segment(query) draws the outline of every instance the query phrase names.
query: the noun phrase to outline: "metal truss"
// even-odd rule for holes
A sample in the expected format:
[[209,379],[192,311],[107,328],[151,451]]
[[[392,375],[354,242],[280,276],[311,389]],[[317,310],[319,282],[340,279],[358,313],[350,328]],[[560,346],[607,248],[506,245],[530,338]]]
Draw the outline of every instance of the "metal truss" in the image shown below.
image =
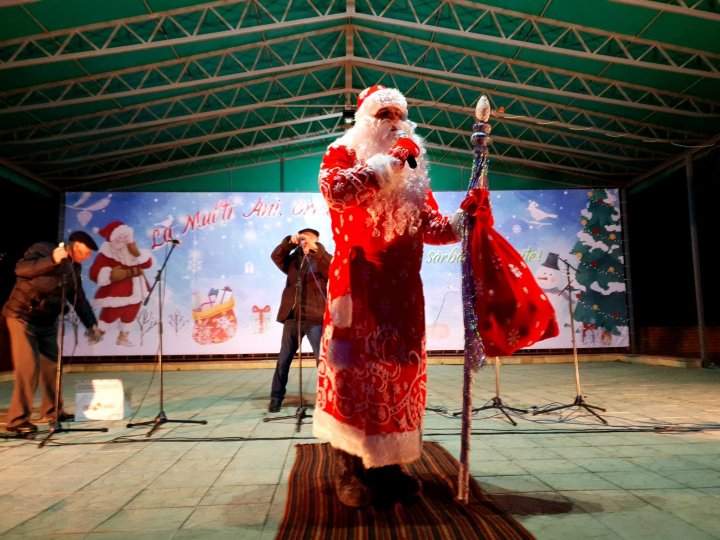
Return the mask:
[[[83,146],[82,155],[93,154],[107,144],[118,145],[128,133],[135,134],[160,129],[166,124],[174,128],[182,123],[199,122],[218,117],[227,118],[248,107],[261,107],[267,99],[280,95],[288,99],[298,99],[308,92],[331,94],[339,88],[343,75],[341,62],[324,72],[321,80],[316,79],[317,73],[311,68],[277,77],[267,77],[244,85],[214,88],[177,97],[161,99],[131,107],[125,107],[7,130],[0,133],[8,144],[15,146],[22,142],[32,145],[73,141],[65,150]],[[662,132],[651,124],[637,122],[634,127],[640,133],[634,134],[627,129],[616,131],[617,118],[611,115],[590,115],[579,109],[555,106],[551,103],[526,98],[521,100],[513,95],[506,110],[515,110],[516,114],[507,116],[508,120],[520,119],[531,124],[538,130],[562,129],[587,135],[596,133],[612,139],[625,138],[642,142],[649,140],[669,142],[687,140],[688,134],[677,131],[673,133],[675,139],[668,140],[669,133]],[[465,114],[472,109],[482,86],[424,77],[413,82],[406,92],[408,96],[428,96],[439,110],[452,104],[465,108]],[[372,77],[383,77],[392,71],[385,70]],[[492,97],[496,102],[506,97],[496,93]],[[398,84],[397,76],[388,84]],[[48,151],[56,154],[51,144]],[[277,84],[277,90],[269,89]]]
[[[217,75],[227,64],[236,67],[240,65],[235,59],[238,52],[232,51],[214,58],[215,72],[209,73],[207,69],[189,69],[200,60],[193,58],[186,62],[176,62],[171,65],[151,66],[142,71],[135,70],[107,75],[91,83],[96,86],[102,84],[105,98],[139,94],[143,92],[159,92],[192,86],[207,85],[228,80],[233,83],[248,78],[251,69],[253,77],[263,75],[271,71],[276,74],[295,76],[306,73],[312,68],[340,66],[347,59],[320,55],[318,44],[306,43],[306,36],[302,36],[290,49],[290,59],[296,58],[299,49],[316,51],[309,61],[292,66],[286,58],[276,70],[270,67],[280,55],[273,50],[272,61],[264,61],[261,68],[259,59],[266,59],[268,55],[264,45],[249,49],[243,46],[246,62],[244,70],[237,74]],[[471,80],[474,84],[473,89],[490,85],[501,88],[529,88],[540,93],[555,95],[561,93],[580,99],[591,99],[595,97],[579,93],[571,93],[565,89],[571,87],[571,82],[566,82],[564,88],[553,87],[549,89],[532,85],[537,69],[524,80],[506,76],[514,68],[506,62],[499,64],[487,73],[492,77],[492,72],[505,72],[504,79],[513,78],[516,82],[508,82],[483,76],[483,56],[464,53],[480,76],[471,76],[467,73],[460,73],[466,65],[461,61],[449,66],[441,53],[448,53],[444,50],[430,48],[412,62],[400,65],[382,61],[390,47],[385,46],[375,53],[379,60],[366,64],[388,70],[396,68],[410,69],[421,76],[417,81],[430,80],[430,75],[447,80],[453,77],[457,80]],[[8,128],[0,131],[0,135],[7,134],[12,136],[4,138],[9,142],[15,141],[46,142],[68,138],[83,134],[98,135],[95,126],[107,126],[105,130],[118,130],[129,121],[136,125],[137,118],[147,116],[141,113],[129,114],[127,106],[106,111],[51,121],[43,120],[34,125],[27,125],[21,128]],[[604,132],[612,131],[610,136],[638,137],[643,140],[668,140],[679,139],[678,134],[659,133],[647,122],[637,122],[637,128],[641,133],[636,134],[628,127],[621,129],[616,116],[609,116],[617,126],[613,129],[591,120],[592,116],[577,109],[554,107],[548,98],[539,115],[537,109],[530,117],[540,124],[549,122],[566,125],[569,129]],[[668,112],[672,105],[693,104],[693,111],[684,114],[694,114],[701,103],[712,111],[717,109],[717,103],[692,102],[678,95],[664,94],[634,85],[632,95],[616,83],[610,83],[614,89],[613,94],[625,96],[625,100],[614,99],[613,103],[618,106],[633,107],[644,107],[634,101],[642,101],[642,96],[653,95],[650,101],[657,101],[656,95],[666,99],[667,109],[650,105],[644,106],[659,112]],[[226,87],[188,94],[180,97],[157,100],[136,107],[135,110],[160,108],[162,103],[187,101],[203,96],[213,95],[221,106],[228,106],[226,93],[239,91],[234,83]],[[46,87],[32,91],[35,95],[52,96],[67,96],[78,93],[70,90],[88,82],[84,81],[69,81],[62,89],[55,84],[53,92]],[[541,103],[540,99],[520,98],[509,93],[495,90],[493,96],[503,95],[511,100],[504,105],[506,110],[518,105],[524,109],[524,113],[537,106],[523,104],[532,102]],[[600,88],[600,99],[608,100],[603,96],[612,93],[588,78],[578,85],[583,89]],[[432,53],[438,60],[437,69],[420,68],[420,65],[426,65],[425,56]],[[330,52],[334,55],[339,51],[341,34],[332,33]],[[387,38],[386,44],[402,50],[409,43],[395,38]],[[369,41],[374,41],[370,35],[357,34],[358,47],[363,47]],[[174,72],[175,78],[156,76],[165,68]],[[20,110],[34,110],[34,105],[6,109],[13,112]],[[137,89],[130,89],[125,80],[136,81]],[[101,96],[86,96],[86,100],[92,102]],[[83,97],[71,99],[73,104],[83,101]],[[119,111],[124,112],[125,123],[118,117]],[[186,108],[167,105],[168,110]],[[109,84],[120,79],[124,84]],[[567,110],[573,111],[572,118],[568,117]],[[281,45],[285,46],[289,43],[284,38]],[[555,111],[553,115],[547,116],[547,111]],[[64,102],[54,100],[56,106]],[[208,74],[204,80],[199,74]],[[248,64],[246,58],[252,58],[252,62]],[[112,94],[111,88],[120,91]],[[304,68],[295,74],[297,68]],[[549,76],[542,80],[552,80]],[[151,112],[148,117],[157,115]],[[364,60],[358,59],[359,65]]]
[[284,2],[263,2],[259,0],[223,0],[199,6],[166,11],[36,35],[7,41],[0,43],[0,70],[67,60],[74,60],[162,47],[240,36],[275,29],[287,30],[293,27],[302,28],[308,25],[346,17],[344,2],[338,1],[288,0]]
[[[676,128],[671,129],[647,122],[621,118],[610,113],[591,112],[581,107],[556,104],[551,101],[488,90],[488,86],[480,82],[472,84],[472,78],[464,77],[449,80],[444,78],[427,76],[417,77],[415,72],[355,62],[355,74],[359,88],[378,83],[405,88],[406,97],[434,103],[439,110],[445,110],[452,104],[471,114],[480,94],[487,93],[496,115],[504,119],[521,121],[539,130],[554,128],[566,130],[570,133],[589,135],[593,134],[615,140],[622,139],[644,144],[649,142],[668,145],[685,143],[692,144],[702,140],[701,136]],[[438,120],[432,119],[426,123],[433,125]]]
[[[645,156],[637,160],[623,159],[608,159],[607,154],[574,148],[567,145],[568,141],[534,140],[528,137],[521,139],[496,134],[498,130],[494,128],[492,137],[494,155],[500,159],[511,158],[516,161],[522,161],[526,164],[531,163],[553,163],[553,168],[560,169],[570,172],[582,171],[586,174],[593,173],[598,176],[631,175],[643,171],[642,162],[660,163],[659,155]],[[466,155],[472,155],[472,147],[470,143],[468,130],[460,131],[455,130],[451,131],[435,128],[425,140],[428,147],[451,149],[457,151],[466,146]],[[493,126],[503,126],[500,121]]]
[[[403,89],[432,156],[454,156],[460,166],[467,166],[474,108],[480,94],[488,94],[494,107],[492,156],[509,171],[536,168],[571,177],[618,182],[634,178],[654,165],[659,167],[677,155],[677,147],[701,145],[715,134],[689,130],[689,124],[716,131],[714,123],[699,124],[699,119],[720,115],[720,101],[691,94],[698,77],[711,83],[720,78],[720,55],[603,31],[462,0],[413,2],[394,0],[294,0],[263,2],[256,0],[224,0],[203,5],[0,42],[0,71],[164,47],[173,47],[230,37],[234,45],[185,57],[173,50],[173,60],[0,92],[0,143],[13,151],[13,162],[56,182],[75,182],[74,188],[136,175],[168,172],[190,174],[321,153],[327,143],[341,134],[341,115],[361,89],[378,83]],[[663,90],[593,74],[577,72],[482,51],[497,46],[592,61],[600,74],[616,64],[688,77],[688,92]],[[619,0],[626,3],[649,4],[658,11],[702,11],[702,2]],[[677,121],[659,123],[669,116]]]
[[[673,112],[692,116],[720,112],[720,104],[707,100],[693,99],[679,93],[663,92],[654,89],[532,65],[459,49],[434,45],[423,47],[422,41],[402,38],[382,32],[359,32],[355,34],[355,50],[367,54],[375,67],[411,69],[422,78],[433,76],[473,82],[476,87],[492,85],[495,95],[504,94],[516,104],[521,99],[499,89],[514,91],[529,89],[548,96],[548,103],[555,97],[570,98],[662,113]],[[345,37],[340,29],[333,28],[312,36],[305,35],[269,41],[261,45],[245,46],[232,50],[102,75],[94,78],[87,77],[58,84],[41,86],[22,93],[10,91],[0,95],[2,101],[16,103],[4,109],[4,113],[28,112],[38,109],[161,92],[259,77],[271,72],[280,75],[300,70],[336,66],[347,59],[338,56],[343,50]],[[0,134],[12,132],[14,141],[46,142],[88,130],[88,119],[97,118],[97,124],[118,126],[122,123],[104,121],[104,117],[116,117],[116,109],[53,121],[42,120],[19,129],[0,130]],[[647,133],[639,135],[644,140],[670,140],[678,135]],[[568,119],[561,120],[559,116],[537,120],[569,125]],[[390,60],[397,57],[398,50],[407,63],[399,64]],[[591,123],[584,122],[573,129],[594,129]],[[190,99],[202,94],[196,92],[176,99]],[[637,122],[640,129],[647,132],[648,122]],[[53,126],[62,126],[62,132],[53,131]],[[215,93],[232,89],[232,84]],[[152,108],[157,101],[144,105]],[[624,135],[633,135],[627,128]]]
[[[252,128],[220,133],[209,130],[207,135],[184,139],[178,144],[145,141],[142,137],[130,137],[136,144],[126,148],[96,155],[92,160],[84,160],[80,157],[55,163],[45,162],[40,164],[51,178],[103,178],[107,176],[124,175],[186,164],[190,161],[219,158],[223,161],[255,149],[259,151],[275,149],[277,158],[283,157],[289,145],[304,153],[317,151],[311,142],[320,139],[328,142],[341,134],[339,114],[327,114],[319,117],[301,116],[291,123],[276,123],[267,126],[267,131],[259,131]],[[551,141],[528,141],[494,134],[495,149],[501,149],[496,156],[518,163],[528,159],[552,159],[557,164],[546,168],[576,173],[604,175],[627,175],[636,170],[636,163],[619,160],[616,164],[596,152],[569,149]],[[421,123],[419,129],[422,134],[425,128],[430,134],[427,138],[428,147],[472,155],[472,149],[469,143],[468,130],[436,128]],[[411,103],[412,108],[418,112],[417,117],[422,120],[426,113],[426,107],[419,103]],[[471,110],[454,116],[466,124]],[[292,111],[278,109],[273,116],[279,117]],[[653,160],[652,156],[638,156],[642,160]],[[655,161],[664,156],[654,155]],[[524,165],[533,165],[526,161]]]
[[[356,0],[350,9],[341,1],[288,0],[284,3],[253,0],[229,0],[174,10],[21,38],[0,43],[0,70],[62,60],[70,60],[169,46],[295,27],[302,28],[310,24],[343,22],[377,22],[397,28],[404,28],[563,54],[586,59],[720,79],[720,55],[636,37],[628,36],[462,0],[417,3],[394,0]],[[645,2],[659,10],[661,2]]]
[[[695,0],[691,2],[687,2],[683,0],[611,0],[618,3],[657,10],[661,12],[681,14],[687,16],[705,19],[717,22],[720,21],[720,14],[717,10],[717,2],[710,0]],[[716,7],[714,11],[707,9],[714,3]]]
[[207,171],[225,168],[229,169],[248,164],[256,164],[286,159],[296,154],[308,155],[307,147],[318,140],[325,142],[322,151],[337,134],[334,130],[317,134],[303,134],[301,139],[284,139],[252,145],[247,144],[237,147],[205,144],[202,151],[184,147],[171,148],[167,151],[154,154],[137,154],[110,161],[64,169],[62,175],[57,175],[50,171],[44,176],[51,180],[63,180],[63,182],[79,182],[70,188],[91,185],[94,181],[104,182],[109,179],[140,175],[150,172],[181,168]]
[[[53,125],[29,126],[35,136],[25,141],[35,147],[38,142],[43,149],[17,154],[18,163],[32,163],[45,171],[49,178],[99,178],[105,175],[129,174],[129,170],[153,170],[194,160],[238,154],[249,148],[261,148],[272,141],[277,145],[295,144],[300,139],[338,135],[337,122],[344,104],[344,69],[341,62],[330,77],[326,72],[320,80],[310,67],[301,74],[287,74],[282,77],[268,77],[240,86],[216,88],[188,95],[76,118],[73,122],[65,120]],[[605,126],[584,126],[582,138],[578,136],[579,123],[575,123],[576,132],[556,120],[572,114],[576,119],[593,118],[579,109],[570,111],[539,101],[535,104],[518,100],[524,111],[536,115],[532,120],[500,116],[495,123],[495,139],[508,148],[500,156],[514,159],[555,160],[559,168],[568,172],[594,170],[599,175],[631,174],[640,161],[660,161],[668,155],[659,145],[642,144],[637,135],[634,144],[622,144],[604,130],[613,119],[603,119]],[[416,78],[406,92],[418,122],[428,128],[427,142],[441,148],[471,149],[467,141],[468,123],[481,90],[476,86],[439,79]],[[366,72],[356,67],[354,77],[360,81],[359,88],[377,82],[397,87],[408,72]],[[42,139],[38,130],[60,128],[63,132]],[[321,125],[296,129],[295,125],[321,123]],[[555,123],[543,121],[549,115],[556,119]],[[416,95],[428,96],[426,100],[417,100]]]
[[355,32],[355,55],[361,58],[365,57],[390,66],[398,65],[398,56],[410,68],[419,73],[455,75],[464,78],[469,76],[482,83],[509,89],[541,92],[548,95],[603,103],[615,106],[642,109],[652,112],[672,112],[694,116],[720,113],[720,101],[696,98],[683,93],[664,91],[636,84],[622,83],[611,79],[588,75],[482,53],[472,49],[442,45],[387,32],[367,29]]
[[467,0],[441,0],[437,2],[414,3],[397,0],[356,0],[354,21],[383,22],[401,28],[414,28],[422,31],[516,47],[562,54],[583,59],[705,77],[720,78],[720,55],[651,40],[604,31],[598,29],[494,7]]
[[[214,118],[228,117],[249,107],[260,108],[280,100],[319,99],[344,89],[344,63],[340,60],[334,65],[327,65],[323,71],[312,66],[287,74],[269,75],[243,83],[206,89],[177,96],[162,98],[127,107],[121,106],[106,110],[0,131],[0,138],[9,144],[25,143],[36,144],[91,138],[96,140],[100,137],[139,132],[149,129],[160,129],[166,126],[174,127],[184,123],[195,123]],[[342,103],[337,112],[342,110]]]
[[[57,178],[69,184],[67,190],[85,189],[98,184],[106,185],[110,181],[154,172],[172,170],[172,178],[194,175],[212,171],[235,169],[244,166],[275,162],[300,155],[322,154],[331,140],[338,136],[338,131],[309,136],[305,135],[300,139],[271,141],[260,145],[232,148],[206,155],[180,150],[170,163],[161,156],[132,156],[126,160],[115,161],[108,165],[96,167],[78,167]],[[308,145],[313,145],[314,152],[307,151]],[[128,183],[121,183],[121,187],[127,187]],[[142,185],[149,184],[143,180]]]
[[[172,161],[175,157],[187,155],[202,156],[212,156],[224,153],[230,148],[260,148],[267,144],[276,145],[315,137],[321,134],[337,134],[341,115],[337,112],[317,115],[300,114],[292,107],[278,106],[274,103],[268,103],[269,115],[278,120],[269,123],[257,113],[262,111],[251,111],[242,116],[243,124],[251,126],[227,130],[217,129],[221,125],[230,123],[219,119],[205,125],[185,126],[182,132],[187,135],[179,140],[168,140],[166,130],[137,135],[133,134],[124,140],[121,147],[109,146],[110,141],[105,141],[107,149],[97,149],[90,163],[93,168],[111,167],[114,162],[140,156],[143,161],[148,154],[158,156],[165,154],[167,161]],[[88,165],[88,158],[76,149],[73,156],[60,159],[51,158],[42,161],[42,166],[50,166],[54,174],[61,176],[68,170]],[[263,129],[257,129],[255,124],[263,122]],[[310,105],[306,104],[303,109],[309,109]]]
[[269,73],[279,73],[301,69],[305,66],[318,66],[335,58],[345,56],[345,27],[309,31],[287,37],[269,39],[259,42],[138,67],[33,86],[32,88],[0,92],[0,101],[4,106],[0,112],[4,114],[33,111],[65,106],[100,102],[132,96],[150,95],[163,92],[195,88],[199,85],[223,84],[245,80],[251,77],[261,77]]

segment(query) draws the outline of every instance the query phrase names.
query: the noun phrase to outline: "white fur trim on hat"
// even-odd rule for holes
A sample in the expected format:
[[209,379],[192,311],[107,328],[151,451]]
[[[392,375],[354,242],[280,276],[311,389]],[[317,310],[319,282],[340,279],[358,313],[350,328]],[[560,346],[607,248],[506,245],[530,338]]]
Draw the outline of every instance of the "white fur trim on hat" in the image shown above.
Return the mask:
[[115,228],[112,232],[109,239],[112,242],[130,243],[134,241],[134,233],[132,228],[128,226],[123,224]]
[[125,243],[130,243],[134,241],[134,234],[132,228],[121,221],[112,221],[99,230],[98,234],[110,242],[121,241]]

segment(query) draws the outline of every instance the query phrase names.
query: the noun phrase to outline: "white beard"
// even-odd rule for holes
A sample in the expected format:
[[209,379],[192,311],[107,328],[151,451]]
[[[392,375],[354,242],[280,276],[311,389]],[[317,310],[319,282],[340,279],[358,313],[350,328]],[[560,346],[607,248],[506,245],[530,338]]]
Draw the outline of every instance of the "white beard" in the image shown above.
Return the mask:
[[354,149],[357,157],[361,163],[365,163],[369,157],[379,153],[387,154],[397,139],[397,135],[392,123],[386,120],[379,120],[372,118],[362,118],[347,134],[344,138],[348,147]]
[[[355,151],[358,162],[365,164],[368,159],[379,154],[386,155],[398,139],[398,128],[403,131],[404,136],[412,138],[421,149],[421,153],[417,160],[417,169],[411,169],[407,166],[398,171],[385,172],[386,180],[381,182],[381,190],[369,201],[367,209],[370,217],[368,225],[375,237],[381,236],[388,242],[406,233],[413,235],[417,234],[427,192],[429,188],[429,181],[422,139],[414,133],[414,123],[399,121],[395,130],[392,122],[371,118],[363,118],[337,142]],[[375,171],[381,176],[381,171]]]
[[110,241],[106,241],[101,246],[100,251],[105,255],[121,263],[126,266],[132,266],[141,264],[147,261],[149,257],[149,253],[144,250],[140,250],[140,257],[133,256],[129,251],[126,243],[124,242],[115,243]]

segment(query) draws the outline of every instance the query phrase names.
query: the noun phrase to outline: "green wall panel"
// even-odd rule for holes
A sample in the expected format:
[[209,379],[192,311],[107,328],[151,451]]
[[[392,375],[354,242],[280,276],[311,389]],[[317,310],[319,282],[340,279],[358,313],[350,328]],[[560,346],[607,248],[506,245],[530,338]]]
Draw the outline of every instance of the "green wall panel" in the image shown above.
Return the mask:
[[318,174],[322,156],[311,156],[287,160],[284,161],[283,178],[283,183],[281,191],[292,192],[315,192],[319,191],[318,184]]
[[[322,155],[314,155],[287,159],[269,163],[257,164],[177,178],[163,178],[145,182],[140,178],[135,178],[136,183],[128,182],[112,191],[170,192],[318,192],[317,181]],[[433,191],[466,191],[471,172],[470,167],[464,167],[431,163],[430,168],[431,184]],[[566,183],[549,180],[540,180],[496,172],[490,169],[490,190],[561,189],[568,187]],[[50,195],[50,190],[35,181],[23,178],[0,166],[0,176],[46,195]]]

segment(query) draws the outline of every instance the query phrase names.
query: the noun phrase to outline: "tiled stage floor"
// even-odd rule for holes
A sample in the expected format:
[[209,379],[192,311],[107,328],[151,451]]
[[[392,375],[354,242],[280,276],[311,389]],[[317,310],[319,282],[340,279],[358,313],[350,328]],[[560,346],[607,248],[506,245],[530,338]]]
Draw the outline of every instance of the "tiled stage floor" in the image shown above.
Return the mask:
[[[69,423],[68,428],[107,428],[107,432],[57,432],[40,448],[48,433],[39,433],[35,440],[0,438],[0,534],[3,538],[98,539],[274,538],[283,514],[295,443],[313,442],[311,416],[297,420],[300,374],[304,385],[303,398],[314,401],[315,368],[292,368],[288,395],[281,414],[266,413],[272,365],[256,369],[211,369],[178,371],[164,367],[163,410],[169,420],[148,436],[149,426],[127,427],[128,422],[152,421],[160,411],[159,376],[151,371],[69,372],[63,378],[67,410],[74,411],[76,381],[86,379],[121,379],[129,396],[130,416],[122,420]],[[720,539],[720,370],[607,361],[580,363],[582,403],[607,409],[597,418],[578,405],[573,363],[504,365],[499,369],[502,404],[527,409],[529,413],[511,413],[516,427],[496,407],[478,412],[471,418],[470,471],[483,490],[522,522],[539,540],[606,539],[702,540]],[[458,458],[461,440],[460,410],[462,401],[462,365],[429,365],[425,440],[438,441]],[[474,376],[473,405],[480,408],[496,395],[495,370],[489,366]],[[13,382],[0,382],[0,407],[7,409]],[[553,404],[571,407],[548,413],[531,414]],[[290,415],[290,419],[268,422],[264,418]],[[206,420],[207,425],[186,423],[181,420]]]

